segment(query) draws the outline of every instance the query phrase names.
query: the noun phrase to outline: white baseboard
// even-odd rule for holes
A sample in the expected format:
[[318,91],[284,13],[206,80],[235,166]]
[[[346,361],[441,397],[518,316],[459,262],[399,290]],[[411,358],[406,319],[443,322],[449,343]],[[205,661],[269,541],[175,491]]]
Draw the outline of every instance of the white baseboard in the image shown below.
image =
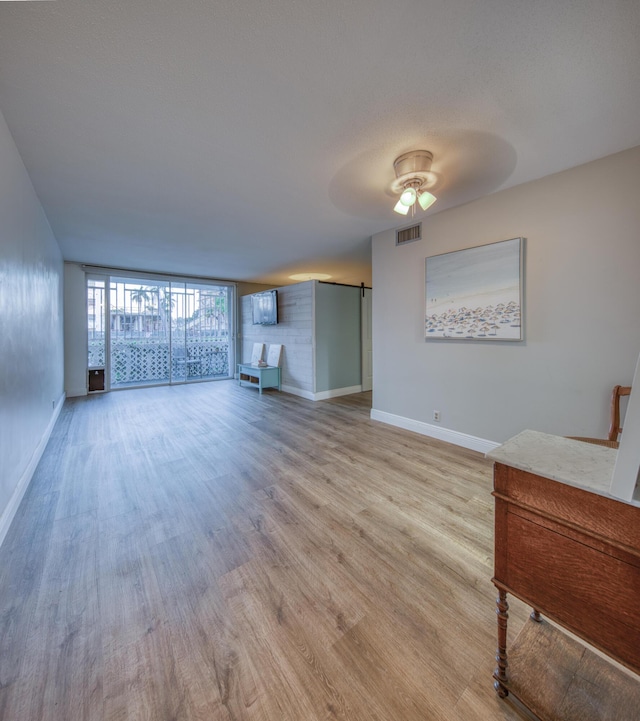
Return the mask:
[[315,401],[325,400],[346,395],[362,392],[362,388],[361,385],[346,387],[315,393],[290,386],[282,385],[282,391],[310,400]]
[[37,446],[27,467],[20,478],[12,495],[0,518],[0,547],[4,541],[21,502],[28,488],[40,460],[42,456],[65,401],[66,395],[64,392],[56,403],[55,408],[45,431]]
[[362,392],[362,385],[355,385],[357,386],[346,387],[320,392],[314,394],[314,400],[324,400],[333,398]]
[[315,400],[313,392],[286,385],[282,385],[282,391],[288,393],[310,400]]
[[483,453],[487,453],[497,448],[500,444],[495,442],[427,423],[378,410],[372,409],[370,415],[371,419],[437,439]]

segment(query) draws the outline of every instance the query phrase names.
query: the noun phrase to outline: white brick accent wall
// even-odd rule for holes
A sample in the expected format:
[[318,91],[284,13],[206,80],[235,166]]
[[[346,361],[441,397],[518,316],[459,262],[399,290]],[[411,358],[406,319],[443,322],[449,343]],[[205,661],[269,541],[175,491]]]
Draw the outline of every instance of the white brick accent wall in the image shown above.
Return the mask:
[[314,280],[302,283],[278,288],[278,305],[279,323],[274,326],[252,325],[250,296],[241,297],[242,363],[250,362],[253,342],[261,342],[267,344],[278,343],[283,344],[282,363],[282,385],[309,394],[314,394],[313,339],[313,302]]

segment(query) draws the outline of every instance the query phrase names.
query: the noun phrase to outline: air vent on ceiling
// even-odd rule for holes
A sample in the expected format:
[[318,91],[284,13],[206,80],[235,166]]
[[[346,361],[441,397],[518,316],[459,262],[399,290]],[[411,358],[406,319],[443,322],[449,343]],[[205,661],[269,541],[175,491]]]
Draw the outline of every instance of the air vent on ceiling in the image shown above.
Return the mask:
[[421,238],[421,223],[408,227],[396,230],[396,245],[400,245],[422,239]]

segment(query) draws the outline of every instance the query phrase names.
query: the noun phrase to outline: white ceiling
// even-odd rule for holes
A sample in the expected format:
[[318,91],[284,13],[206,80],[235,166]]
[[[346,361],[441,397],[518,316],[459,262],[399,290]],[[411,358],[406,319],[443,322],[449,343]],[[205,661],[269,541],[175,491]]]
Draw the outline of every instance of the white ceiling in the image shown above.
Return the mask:
[[434,213],[493,192],[640,144],[640,1],[631,0],[241,0],[57,0],[50,2],[0,2],[0,105],[66,259],[124,267],[281,284],[293,272],[326,271],[338,282],[370,282],[370,235],[408,222],[392,212],[393,159],[399,154],[417,148],[433,151],[439,201],[427,213]]

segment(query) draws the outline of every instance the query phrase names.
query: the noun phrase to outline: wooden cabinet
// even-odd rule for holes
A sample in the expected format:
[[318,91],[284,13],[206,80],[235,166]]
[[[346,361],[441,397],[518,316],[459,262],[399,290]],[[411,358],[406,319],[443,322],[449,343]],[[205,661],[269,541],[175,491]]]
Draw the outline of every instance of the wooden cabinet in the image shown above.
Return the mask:
[[[617,500],[605,493],[557,480],[496,461],[494,468],[495,526],[495,566],[493,582],[498,589],[498,644],[495,686],[499,695],[506,696],[510,691],[520,698],[511,676],[523,678],[526,674],[510,674],[507,644],[508,594],[513,594],[535,608],[533,618],[538,619],[538,612],[560,625],[636,673],[640,673],[640,505]],[[577,448],[563,445],[573,443],[582,446],[579,442],[560,439],[563,443],[553,443],[565,454],[575,453]],[[597,455],[596,462],[606,465],[608,457],[599,455],[600,451],[588,451]],[[575,460],[571,471],[576,474]]]

